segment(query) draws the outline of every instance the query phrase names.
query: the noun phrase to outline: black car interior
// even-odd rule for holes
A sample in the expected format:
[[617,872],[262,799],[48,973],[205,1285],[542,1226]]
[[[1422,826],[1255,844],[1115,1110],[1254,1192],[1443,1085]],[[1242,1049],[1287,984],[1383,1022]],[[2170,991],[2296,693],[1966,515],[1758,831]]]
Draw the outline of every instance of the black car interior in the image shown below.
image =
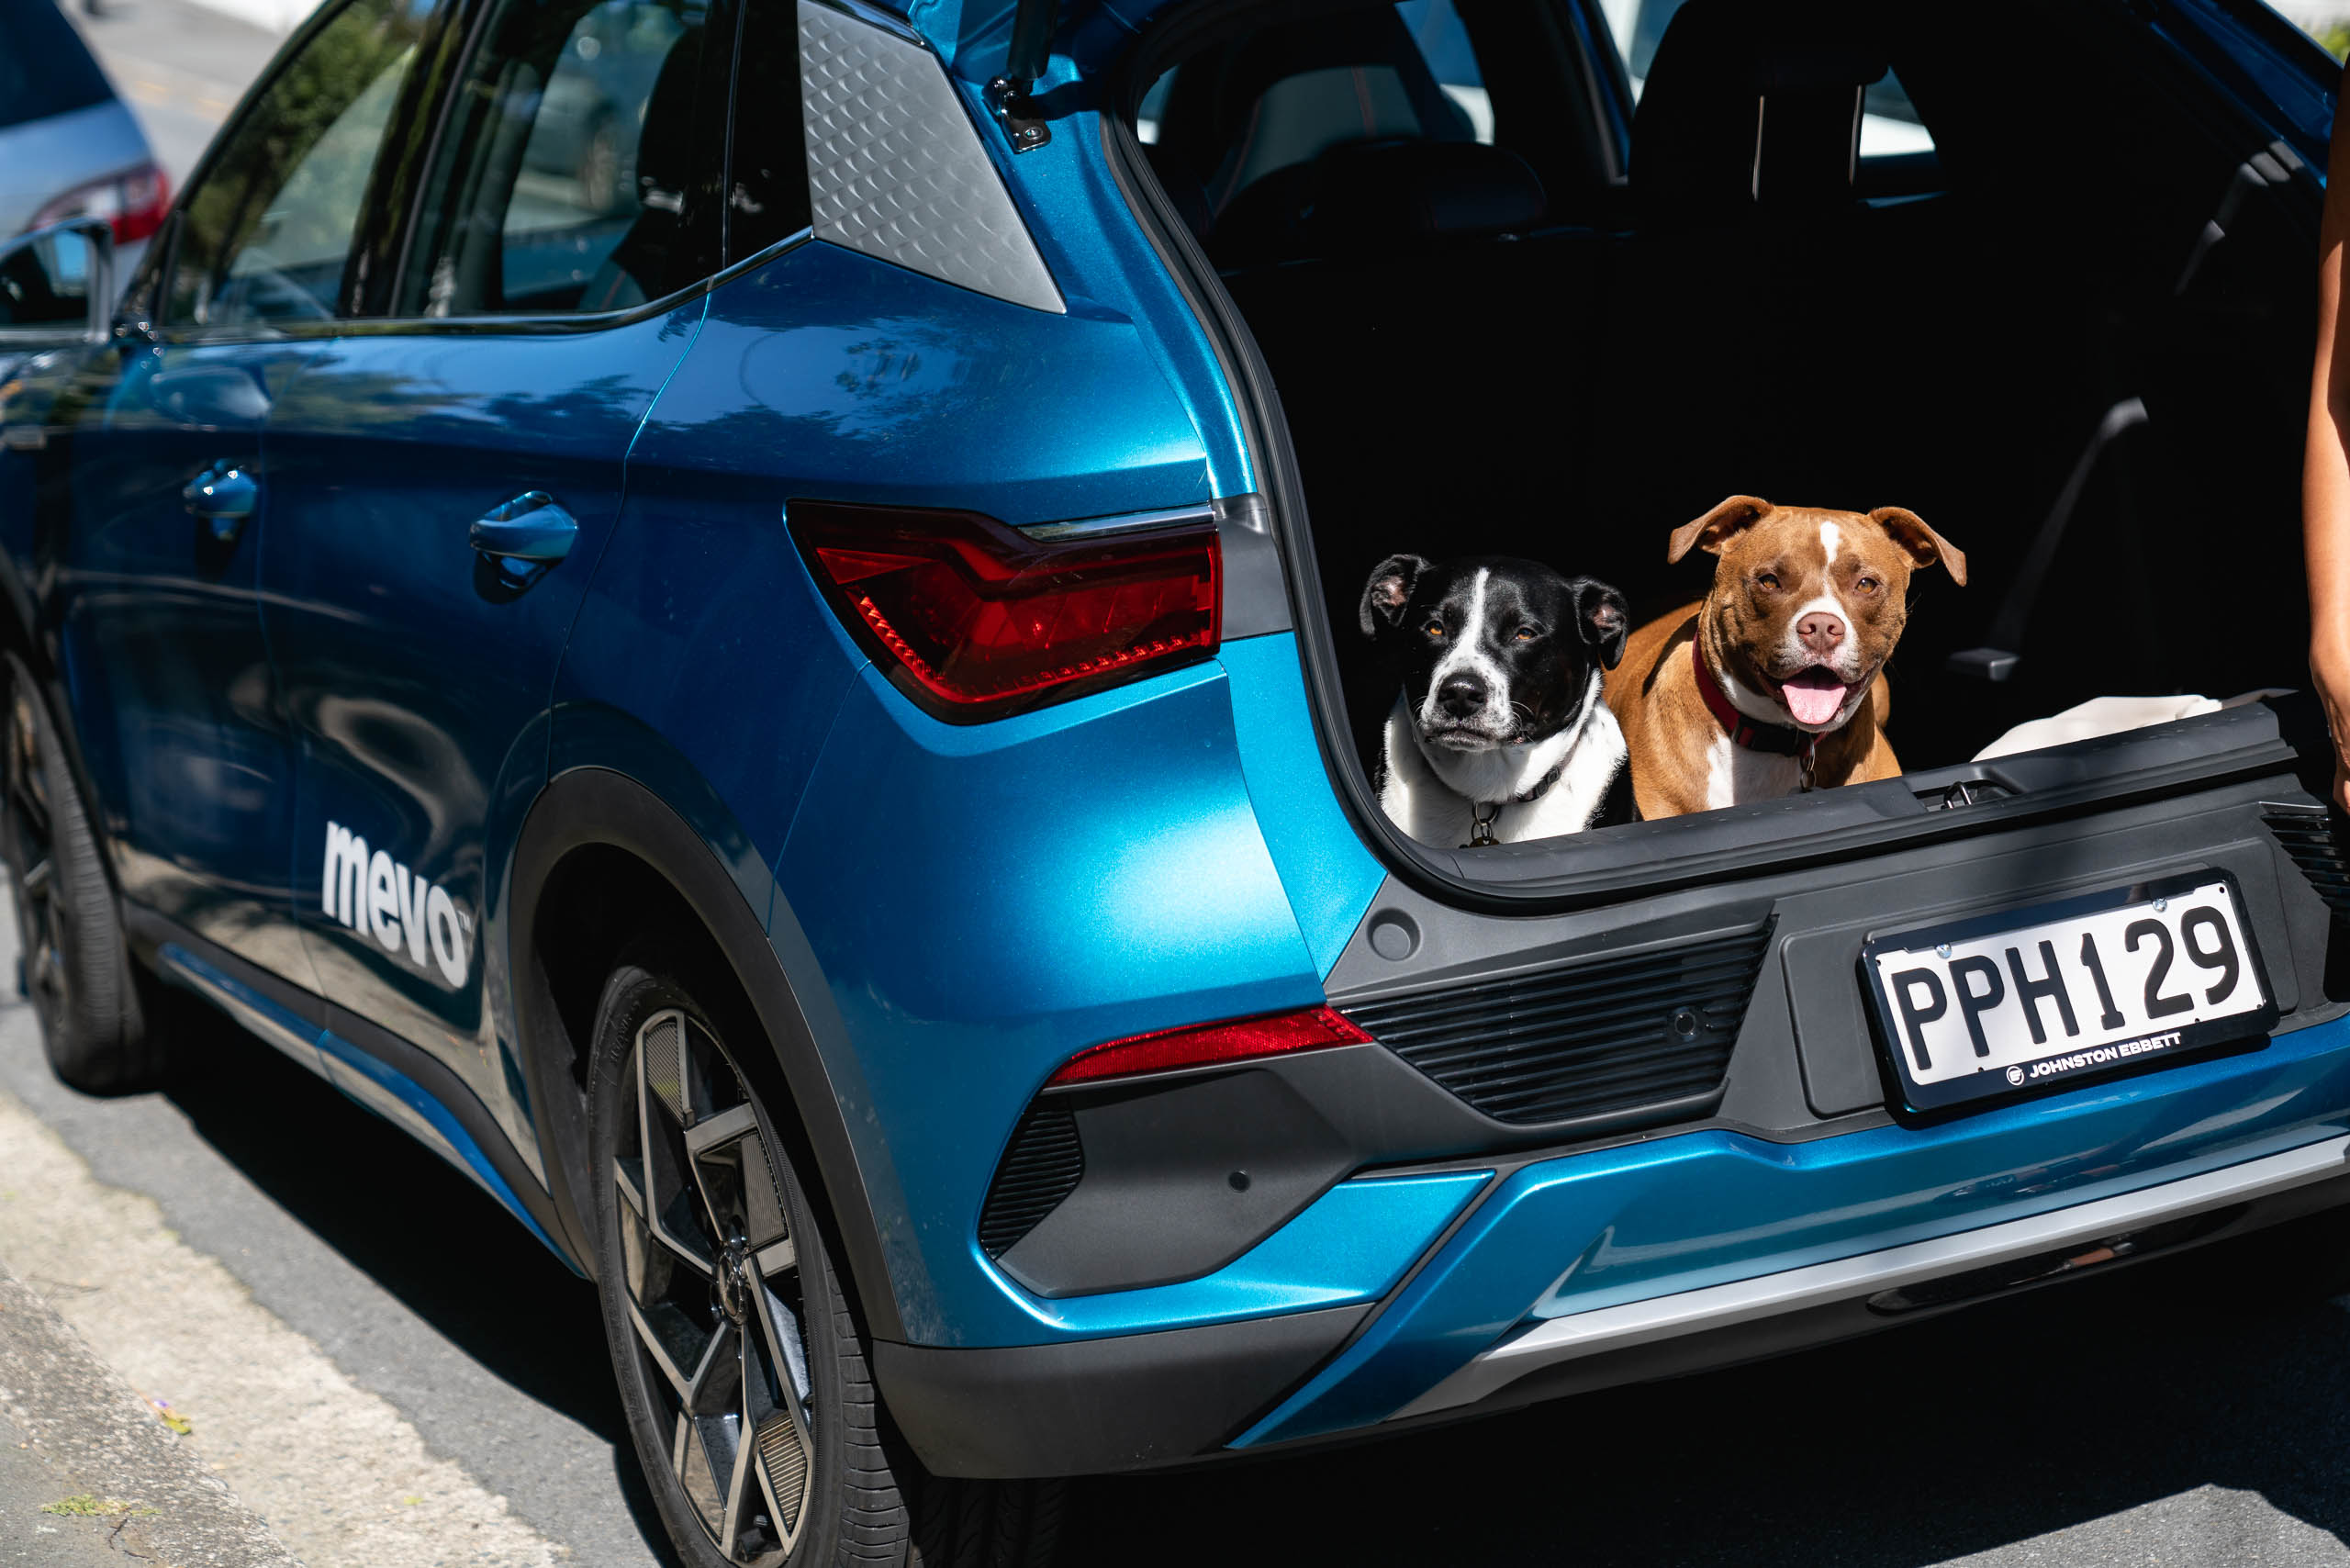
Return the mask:
[[596,24],[599,6],[583,0],[511,5],[497,10],[467,63],[471,89],[461,95],[432,169],[392,313],[417,317],[621,311],[660,297],[718,269],[715,179],[697,180],[693,169],[723,164],[709,153],[724,129],[708,87],[714,62],[700,15],[682,6],[655,73],[639,84],[643,101],[619,106],[612,122],[629,127],[634,139],[621,161],[632,177],[616,199],[588,189],[585,182],[532,167],[530,146],[551,84],[581,56],[575,43]]
[[[1710,558],[1665,566],[1666,534],[1733,492],[1830,508],[1909,507],[1968,553],[1970,586],[1921,573],[1908,631],[1891,667],[1894,742],[1909,768],[1962,761],[2013,724],[2101,694],[2234,693],[2298,683],[2307,644],[2297,558],[2299,456],[2310,354],[2317,196],[2290,152],[2253,124],[2212,113],[2213,96],[2124,0],[1995,0],[1948,9],[1820,0],[1686,0],[1662,29],[1625,137],[1630,84],[1596,12],[1572,0],[1456,0],[1492,109],[1488,141],[1439,84],[1393,6],[1306,17],[1258,8],[1175,64],[1158,90],[1150,162],[1243,313],[1271,368],[1296,450],[1357,740],[1368,763],[1393,690],[1351,622],[1369,569],[1390,552],[1519,554],[1617,583],[1642,620],[1702,595]],[[1863,95],[1897,79],[1931,140],[1931,152],[1860,158]]]

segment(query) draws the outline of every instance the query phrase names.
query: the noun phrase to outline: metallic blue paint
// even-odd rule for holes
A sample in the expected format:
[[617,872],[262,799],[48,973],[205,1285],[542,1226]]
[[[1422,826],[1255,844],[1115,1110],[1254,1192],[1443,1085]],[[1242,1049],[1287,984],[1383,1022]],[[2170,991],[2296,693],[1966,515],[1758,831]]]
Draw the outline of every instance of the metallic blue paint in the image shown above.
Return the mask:
[[862,1064],[871,1103],[852,1124],[863,1161],[893,1164],[907,1204],[903,1237],[924,1259],[924,1294],[896,1280],[900,1311],[915,1342],[989,1346],[1035,1341],[1035,1322],[1012,1307],[971,1247],[979,1205],[994,1165],[1025,1103],[1058,1064],[1087,1045],[1153,1028],[1317,1003],[1321,973],[1297,926],[1248,796],[1235,740],[1229,684],[1210,662],[985,726],[947,725],[920,711],[872,668],[860,671],[839,711],[775,874]]
[[[446,891],[477,936],[493,893],[489,821],[499,800],[534,794],[546,778],[546,711],[561,655],[621,506],[624,460],[646,411],[692,343],[704,309],[699,300],[628,324],[569,332],[485,330],[422,321],[323,343],[272,410],[263,440],[270,542],[262,564],[263,627],[300,745],[292,841],[292,903],[325,995],[441,1057],[510,1128],[527,1127],[500,1064],[505,1030],[484,1001],[482,944],[473,942],[463,983],[452,983],[435,962],[325,915],[319,894],[330,821]],[[519,585],[472,545],[473,526],[530,491],[548,493],[578,525],[568,555]]]
[[1363,1177],[1335,1185],[1283,1226],[1227,1266],[1198,1279],[1148,1288],[1051,1300],[1035,1297],[980,1260],[1010,1302],[1060,1338],[1094,1338],[1203,1325],[1363,1302],[1383,1295],[1493,1176],[1491,1170],[1396,1177]]
[[306,1018],[239,980],[175,943],[167,943],[157,953],[166,973],[212,1000],[254,1035],[314,1071],[324,1071],[316,1039],[323,1028],[316,1020]]
[[468,1133],[442,1103],[410,1079],[312,1021],[304,1018],[176,944],[164,944],[158,958],[171,976],[214,1002],[260,1036],[328,1079],[349,1098],[405,1129],[471,1178],[526,1226],[542,1243],[577,1272],[576,1265],[532,1217]]
[[577,1274],[582,1272],[569,1256],[539,1225],[490,1163],[483,1151],[442,1102],[412,1080],[330,1031],[321,1029],[317,1042],[327,1077],[346,1097],[409,1132],[468,1176],[524,1225],[536,1238]]
[[723,501],[744,490],[761,496],[764,510],[740,525],[775,527],[779,504],[796,497],[969,508],[1016,525],[1181,506],[1210,498],[1206,461],[1198,435],[1140,331],[1116,310],[1074,301],[1066,316],[1011,305],[817,240],[788,249],[711,294],[703,333],[661,398],[631,459],[632,476],[688,453],[695,482]]
[[[1203,454],[1210,494],[1227,498],[1259,488],[1234,392],[1213,344],[1121,195],[1102,150],[1102,117],[1091,108],[1073,108],[1056,125],[1053,141],[1033,152],[1013,157],[992,129],[982,138],[1073,312],[1101,310],[1131,320],[1172,389]],[[986,77],[962,77],[957,82],[973,112],[982,113],[980,95]]]
[[1333,794],[1309,712],[1295,637],[1288,633],[1225,644],[1218,655],[1230,685],[1235,727],[1241,762],[1257,817],[1302,933],[1314,954],[1319,975],[1327,976],[1386,879],[1385,869],[1361,840]]
[[72,723],[93,782],[121,891],[243,958],[305,986],[312,980],[287,927],[283,879],[292,822],[295,741],[274,678],[257,611],[259,568],[269,522],[268,499],[226,541],[189,513],[183,494],[192,478],[223,462],[253,470],[267,415],[302,369],[301,351],[289,345],[196,343],[98,351],[71,400],[76,409],[54,450],[71,476],[51,492],[71,504],[73,526],[52,532],[59,591],[45,613],[62,624],[58,656],[73,704]]
[[2350,1129],[2350,1018],[2277,1036],[2266,1048],[1997,1109],[1925,1130],[1894,1126],[1786,1146],[1711,1130],[1529,1164],[1495,1189],[1360,1339],[1237,1440],[1244,1447],[1347,1429],[1383,1419],[1522,1323],[1801,1267],[2061,1208],[2262,1157]]

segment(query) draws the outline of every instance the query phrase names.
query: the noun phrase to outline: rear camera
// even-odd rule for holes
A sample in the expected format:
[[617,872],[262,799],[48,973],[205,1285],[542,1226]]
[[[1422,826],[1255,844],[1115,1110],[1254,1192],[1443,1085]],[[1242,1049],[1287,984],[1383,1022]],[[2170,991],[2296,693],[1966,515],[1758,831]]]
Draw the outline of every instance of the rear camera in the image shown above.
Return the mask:
[[1671,1027],[1675,1035],[1684,1040],[1693,1039],[1698,1032],[1700,1025],[1699,1016],[1695,1010],[1685,1007],[1674,1011],[1671,1020]]
[[1246,1193],[1251,1185],[1251,1179],[1245,1170],[1233,1170],[1227,1177],[1228,1185],[1237,1193]]

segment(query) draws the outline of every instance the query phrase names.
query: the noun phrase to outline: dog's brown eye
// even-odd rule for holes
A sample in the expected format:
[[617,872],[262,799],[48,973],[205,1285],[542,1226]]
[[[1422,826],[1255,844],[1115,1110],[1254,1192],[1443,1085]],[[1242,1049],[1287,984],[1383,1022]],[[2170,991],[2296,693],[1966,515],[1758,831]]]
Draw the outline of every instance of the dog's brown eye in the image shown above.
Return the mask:
[[1442,638],[1447,633],[1441,621],[1431,621],[1425,628],[1426,634],[1433,638]]
[[1758,587],[1774,591],[1778,590],[1781,585],[1778,577],[1774,573],[1763,572],[1758,574],[1755,580]]
[[1513,634],[1513,641],[1523,642],[1535,640],[1539,634],[1539,628],[1529,625],[1520,625]]
[[1856,580],[1856,588],[1865,593],[1875,593],[1881,585],[1877,579],[1870,576],[1863,576]]

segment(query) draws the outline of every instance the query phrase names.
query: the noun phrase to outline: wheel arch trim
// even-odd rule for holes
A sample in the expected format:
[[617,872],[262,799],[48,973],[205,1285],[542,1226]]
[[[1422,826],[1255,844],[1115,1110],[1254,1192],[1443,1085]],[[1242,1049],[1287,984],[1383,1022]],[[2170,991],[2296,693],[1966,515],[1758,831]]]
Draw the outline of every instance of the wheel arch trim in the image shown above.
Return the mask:
[[[601,846],[625,853],[665,879],[685,902],[727,962],[769,1042],[793,1102],[791,1108],[817,1169],[812,1173],[870,1333],[889,1339],[904,1337],[888,1249],[871,1199],[878,1182],[894,1189],[894,1174],[876,1139],[862,1147],[852,1133],[847,1107],[864,1102],[845,1030],[800,924],[774,897],[771,877],[763,889],[743,887],[746,857],[725,855],[720,845],[740,836],[730,820],[714,837],[629,773],[586,762],[555,774],[530,807],[509,862],[507,954],[512,979],[517,1045],[531,1098],[530,1114],[561,1222],[584,1260],[594,1257],[578,1194],[586,1180],[584,1103],[561,1092],[560,1067],[574,1052],[537,948],[543,901],[556,869],[576,851]],[[776,907],[772,923],[755,902],[763,890]],[[900,1248],[895,1261],[912,1262],[911,1249]]]

